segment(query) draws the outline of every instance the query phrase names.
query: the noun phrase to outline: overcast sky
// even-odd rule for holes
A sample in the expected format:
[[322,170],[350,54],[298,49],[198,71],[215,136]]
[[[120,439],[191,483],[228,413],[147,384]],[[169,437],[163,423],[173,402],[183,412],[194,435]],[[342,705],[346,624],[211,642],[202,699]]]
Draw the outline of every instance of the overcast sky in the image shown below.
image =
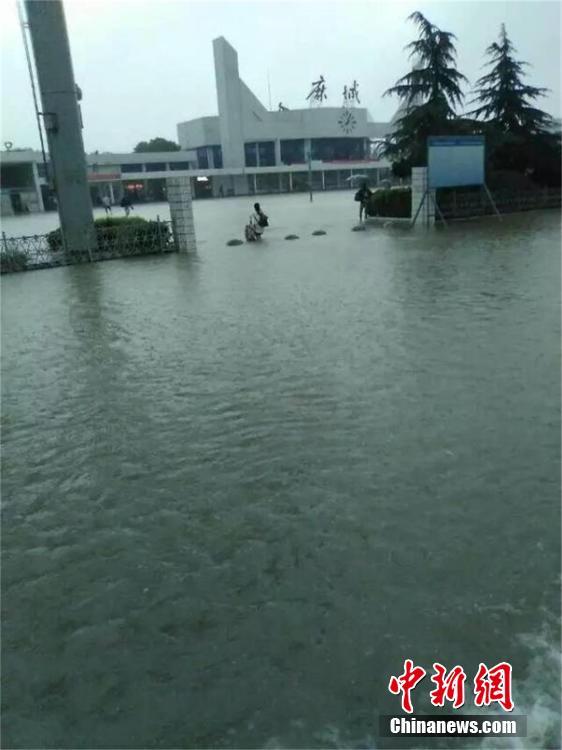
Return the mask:
[[[540,106],[558,118],[560,114],[560,3],[540,0],[520,2],[513,0],[478,2],[450,0],[442,2],[357,2],[255,0],[251,2],[204,0],[65,0],[65,9],[76,80],[83,91],[84,136],[86,151],[130,151],[138,141],[162,136],[176,140],[176,122],[217,113],[212,50],[212,39],[222,34],[238,51],[241,76],[267,107],[269,73],[273,109],[281,101],[290,108],[305,107],[310,82],[323,74],[327,83],[328,105],[340,106],[342,87],[357,78],[361,100],[376,121],[390,120],[397,107],[396,99],[382,97],[384,90],[409,69],[404,46],[415,37],[415,27],[405,19],[413,10],[420,10],[435,24],[457,35],[458,67],[473,83],[481,73],[485,49],[496,37],[503,21],[522,59],[531,63],[528,82],[552,89]],[[1,0],[0,7],[1,81],[1,141],[12,141],[15,147],[38,147],[39,142],[15,0]]]

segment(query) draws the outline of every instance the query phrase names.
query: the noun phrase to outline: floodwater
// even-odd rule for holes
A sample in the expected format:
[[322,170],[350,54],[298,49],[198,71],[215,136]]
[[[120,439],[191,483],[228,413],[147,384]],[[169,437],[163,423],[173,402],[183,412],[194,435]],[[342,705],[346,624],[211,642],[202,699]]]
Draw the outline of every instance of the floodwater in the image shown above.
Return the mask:
[[[508,747],[555,747],[559,741],[560,485],[560,214],[553,211],[458,223],[442,231],[371,226],[364,232],[350,232],[357,208],[348,192],[320,195],[261,198],[272,224],[263,243],[226,248],[226,239],[241,237],[252,199],[195,202],[198,256],[157,256],[8,275],[2,278],[3,604],[4,747],[18,748],[434,747],[430,740],[382,740],[378,735],[378,714],[399,713],[399,701],[386,688],[407,657],[430,671],[433,660],[467,670],[467,713],[474,713],[470,689],[479,663],[513,663],[515,713],[528,715],[530,738]],[[430,712],[428,676],[412,693],[416,713]]]

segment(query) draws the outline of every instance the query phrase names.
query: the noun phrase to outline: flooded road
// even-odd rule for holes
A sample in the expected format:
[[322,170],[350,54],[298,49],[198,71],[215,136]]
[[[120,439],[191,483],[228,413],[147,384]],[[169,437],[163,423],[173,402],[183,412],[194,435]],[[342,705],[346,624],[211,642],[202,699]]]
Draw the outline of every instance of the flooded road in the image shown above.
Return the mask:
[[[464,666],[470,681],[480,663],[513,662],[515,712],[527,714],[534,747],[551,746],[559,731],[560,495],[560,215],[555,211],[460,223],[435,231],[374,227],[353,234],[356,208],[349,193],[278,197],[260,199],[272,225],[262,245],[224,246],[229,238],[240,237],[253,199],[195,202],[198,256],[148,257],[16,274],[2,277],[3,603],[4,745],[12,748],[391,747],[378,737],[378,714],[398,712],[399,700],[387,692],[389,675],[398,674],[406,657],[430,670],[433,661]],[[417,713],[429,712],[428,686],[413,693]],[[301,236],[292,243],[282,239],[291,231]]]

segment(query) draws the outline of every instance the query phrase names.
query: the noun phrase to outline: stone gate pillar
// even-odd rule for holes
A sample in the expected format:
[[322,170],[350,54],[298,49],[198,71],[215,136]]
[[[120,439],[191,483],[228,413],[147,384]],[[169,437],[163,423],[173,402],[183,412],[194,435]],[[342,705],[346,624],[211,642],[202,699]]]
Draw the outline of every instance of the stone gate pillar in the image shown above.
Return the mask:
[[167,178],[166,183],[168,199],[175,241],[179,252],[184,253],[196,252],[196,241],[192,205],[191,182],[190,177],[182,177]]
[[[427,189],[427,167],[413,167],[411,178],[411,194],[412,198],[411,211],[412,211],[411,218],[413,219],[417,212],[424,195]],[[426,196],[424,204],[419,213],[416,221],[424,226],[433,226],[435,222],[435,210],[434,206],[435,196],[435,190],[431,190],[431,194]]]

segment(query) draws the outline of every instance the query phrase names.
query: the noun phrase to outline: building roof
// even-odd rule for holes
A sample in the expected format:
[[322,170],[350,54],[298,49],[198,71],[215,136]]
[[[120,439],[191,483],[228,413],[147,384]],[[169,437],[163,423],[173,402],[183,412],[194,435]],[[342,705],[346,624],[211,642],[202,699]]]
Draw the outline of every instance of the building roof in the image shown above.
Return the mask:
[[11,149],[9,150],[0,150],[0,163],[5,164],[13,164],[34,162],[42,160],[42,152],[31,149]]

